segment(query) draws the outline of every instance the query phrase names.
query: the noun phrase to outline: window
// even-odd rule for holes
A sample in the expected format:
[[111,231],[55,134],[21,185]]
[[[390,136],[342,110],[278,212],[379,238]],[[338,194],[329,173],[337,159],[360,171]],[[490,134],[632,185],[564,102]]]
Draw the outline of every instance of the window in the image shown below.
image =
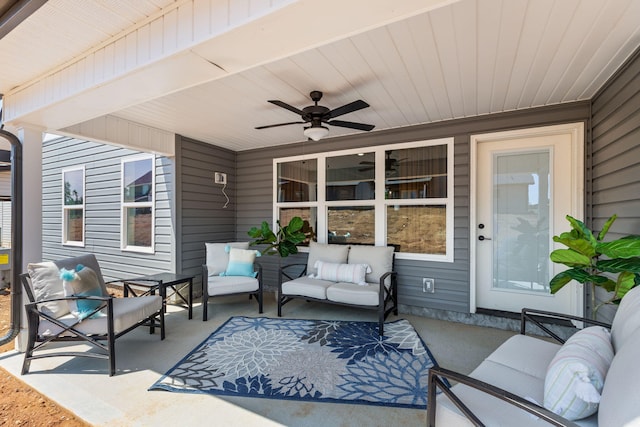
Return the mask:
[[154,156],[144,156],[127,158],[122,160],[122,240],[121,245],[123,250],[152,253],[154,246],[154,218],[155,160]]
[[62,244],[74,246],[84,246],[84,221],[85,199],[84,195],[85,183],[85,171],[84,166],[81,167],[62,169],[62,187],[63,191],[62,210]]
[[277,196],[274,205],[274,217],[285,223],[295,214],[307,221],[317,241],[324,243],[394,245],[399,258],[453,262],[453,138],[437,140],[416,142],[279,159],[274,160],[274,192]]

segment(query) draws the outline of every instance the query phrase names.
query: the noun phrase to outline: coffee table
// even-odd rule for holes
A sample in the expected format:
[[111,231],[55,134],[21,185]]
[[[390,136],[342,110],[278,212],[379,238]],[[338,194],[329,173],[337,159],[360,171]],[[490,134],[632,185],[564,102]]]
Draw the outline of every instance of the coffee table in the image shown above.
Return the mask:
[[[130,293],[134,297],[146,295],[155,295],[157,290],[162,298],[165,312],[166,312],[166,305],[168,296],[175,295],[180,301],[176,304],[188,309],[188,319],[192,319],[193,287],[193,282],[194,276],[186,274],[167,273],[166,272],[143,276],[121,281],[123,284],[124,297],[128,297]],[[179,292],[186,286],[189,289],[187,299]],[[173,293],[167,296],[167,288],[171,289]]]

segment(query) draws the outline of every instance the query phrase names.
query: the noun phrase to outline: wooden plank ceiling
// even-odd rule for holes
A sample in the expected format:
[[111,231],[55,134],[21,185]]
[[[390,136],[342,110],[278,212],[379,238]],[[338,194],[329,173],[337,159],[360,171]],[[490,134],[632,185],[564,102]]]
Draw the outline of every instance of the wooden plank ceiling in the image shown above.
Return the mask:
[[[309,92],[316,89],[325,92],[321,104],[332,109],[357,99],[364,99],[372,107],[340,117],[344,120],[374,124],[378,130],[589,99],[640,44],[640,0],[462,0],[445,2],[440,7],[365,30],[215,79],[209,82],[170,93],[159,93],[153,98],[107,114],[238,151],[302,141],[302,124],[255,131],[256,126],[295,121],[300,118],[291,112],[268,103],[268,99],[277,99],[300,108],[310,105]],[[29,82],[119,33],[136,26],[175,3],[169,0],[97,1],[74,2],[57,0],[54,7],[33,15],[30,24],[51,32],[51,38],[34,35],[0,39],[0,62],[11,65],[11,71],[0,69],[0,90],[6,91]],[[224,67],[225,59],[195,46],[191,52]],[[331,126],[329,137],[346,135],[360,131]],[[237,46],[238,58],[251,46]],[[302,1],[301,11],[308,10],[309,5]],[[314,18],[301,14],[301,20]]]

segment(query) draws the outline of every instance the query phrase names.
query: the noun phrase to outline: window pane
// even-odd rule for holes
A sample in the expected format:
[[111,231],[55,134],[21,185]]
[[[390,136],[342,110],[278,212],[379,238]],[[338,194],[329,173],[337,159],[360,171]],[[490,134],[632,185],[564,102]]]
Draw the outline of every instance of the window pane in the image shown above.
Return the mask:
[[303,219],[304,223],[302,231],[306,233],[309,237],[299,246],[308,246],[310,240],[316,240],[317,220],[317,208],[313,207],[299,208],[280,208],[280,223],[286,226],[293,217],[297,216]]
[[389,150],[385,152],[386,159],[385,172],[386,179],[385,186],[385,198],[390,199],[442,198],[447,198],[447,145],[438,145],[437,146],[421,147],[407,149]]
[[397,252],[420,253],[439,255],[446,255],[446,206],[387,206],[387,244],[395,246]]
[[84,209],[65,209],[65,227],[66,233],[65,238],[65,242],[83,242],[83,217]]
[[139,208],[126,208],[127,246],[151,247],[152,227],[152,212],[150,207],[143,207]]
[[77,170],[63,172],[64,176],[64,206],[75,205],[83,205],[83,186],[84,172],[81,168]]
[[374,153],[363,153],[351,155],[330,157],[326,158],[326,199],[329,201],[346,200],[373,200],[375,196],[375,162]]
[[375,244],[375,210],[373,206],[359,207],[330,207],[328,210],[328,243],[372,244]]
[[278,163],[278,202],[296,202],[317,201],[317,159],[310,159],[297,161]]
[[152,173],[153,163],[152,159],[141,159],[141,160],[125,162],[123,165],[124,171],[123,175],[124,183],[124,202],[152,202]]

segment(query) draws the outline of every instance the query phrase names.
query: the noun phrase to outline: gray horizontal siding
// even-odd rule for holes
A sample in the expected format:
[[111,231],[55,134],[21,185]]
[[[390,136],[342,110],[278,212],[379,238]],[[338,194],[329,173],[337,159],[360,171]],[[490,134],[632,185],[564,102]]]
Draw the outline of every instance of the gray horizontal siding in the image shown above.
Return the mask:
[[[43,143],[43,259],[49,260],[89,253],[95,254],[99,261],[104,276],[109,280],[175,270],[173,243],[174,230],[171,198],[174,184],[174,167],[172,159],[156,157],[155,173],[156,177],[155,240],[155,253],[145,254],[120,250],[121,198],[121,159],[139,152],[99,143],[68,138],[60,138]],[[85,170],[85,247],[62,246],[61,242],[62,230],[62,168],[84,166]]]
[[[404,305],[469,312],[470,284],[469,280],[470,262],[469,240],[470,184],[469,166],[470,162],[470,135],[480,133],[582,121],[586,122],[589,117],[589,102],[580,102],[535,109],[463,119],[391,130],[359,134],[347,137],[332,138],[313,143],[305,142],[262,149],[239,152],[237,156],[237,239],[247,239],[247,230],[265,220],[272,221],[273,162],[274,158],[363,147],[448,137],[454,137],[454,263],[446,263],[409,260],[396,260],[396,269],[398,273],[400,303]],[[261,257],[260,261],[264,268],[265,284],[272,289],[277,283],[277,270],[280,259],[273,257]],[[422,292],[422,277],[436,278],[436,292],[430,295]],[[307,259],[304,253],[282,261],[287,264]]]
[[[640,234],[640,143],[640,67],[640,49],[629,60],[607,83],[592,100],[592,140],[589,148],[590,160],[587,174],[590,179],[588,196],[589,210],[588,223],[595,230],[600,230],[606,220],[613,214],[617,214],[618,218],[610,230],[606,240],[610,240],[630,234]],[[599,310],[598,317],[602,320],[611,322],[615,311],[615,306],[605,306]],[[610,296],[599,288],[596,293],[597,304]]]

